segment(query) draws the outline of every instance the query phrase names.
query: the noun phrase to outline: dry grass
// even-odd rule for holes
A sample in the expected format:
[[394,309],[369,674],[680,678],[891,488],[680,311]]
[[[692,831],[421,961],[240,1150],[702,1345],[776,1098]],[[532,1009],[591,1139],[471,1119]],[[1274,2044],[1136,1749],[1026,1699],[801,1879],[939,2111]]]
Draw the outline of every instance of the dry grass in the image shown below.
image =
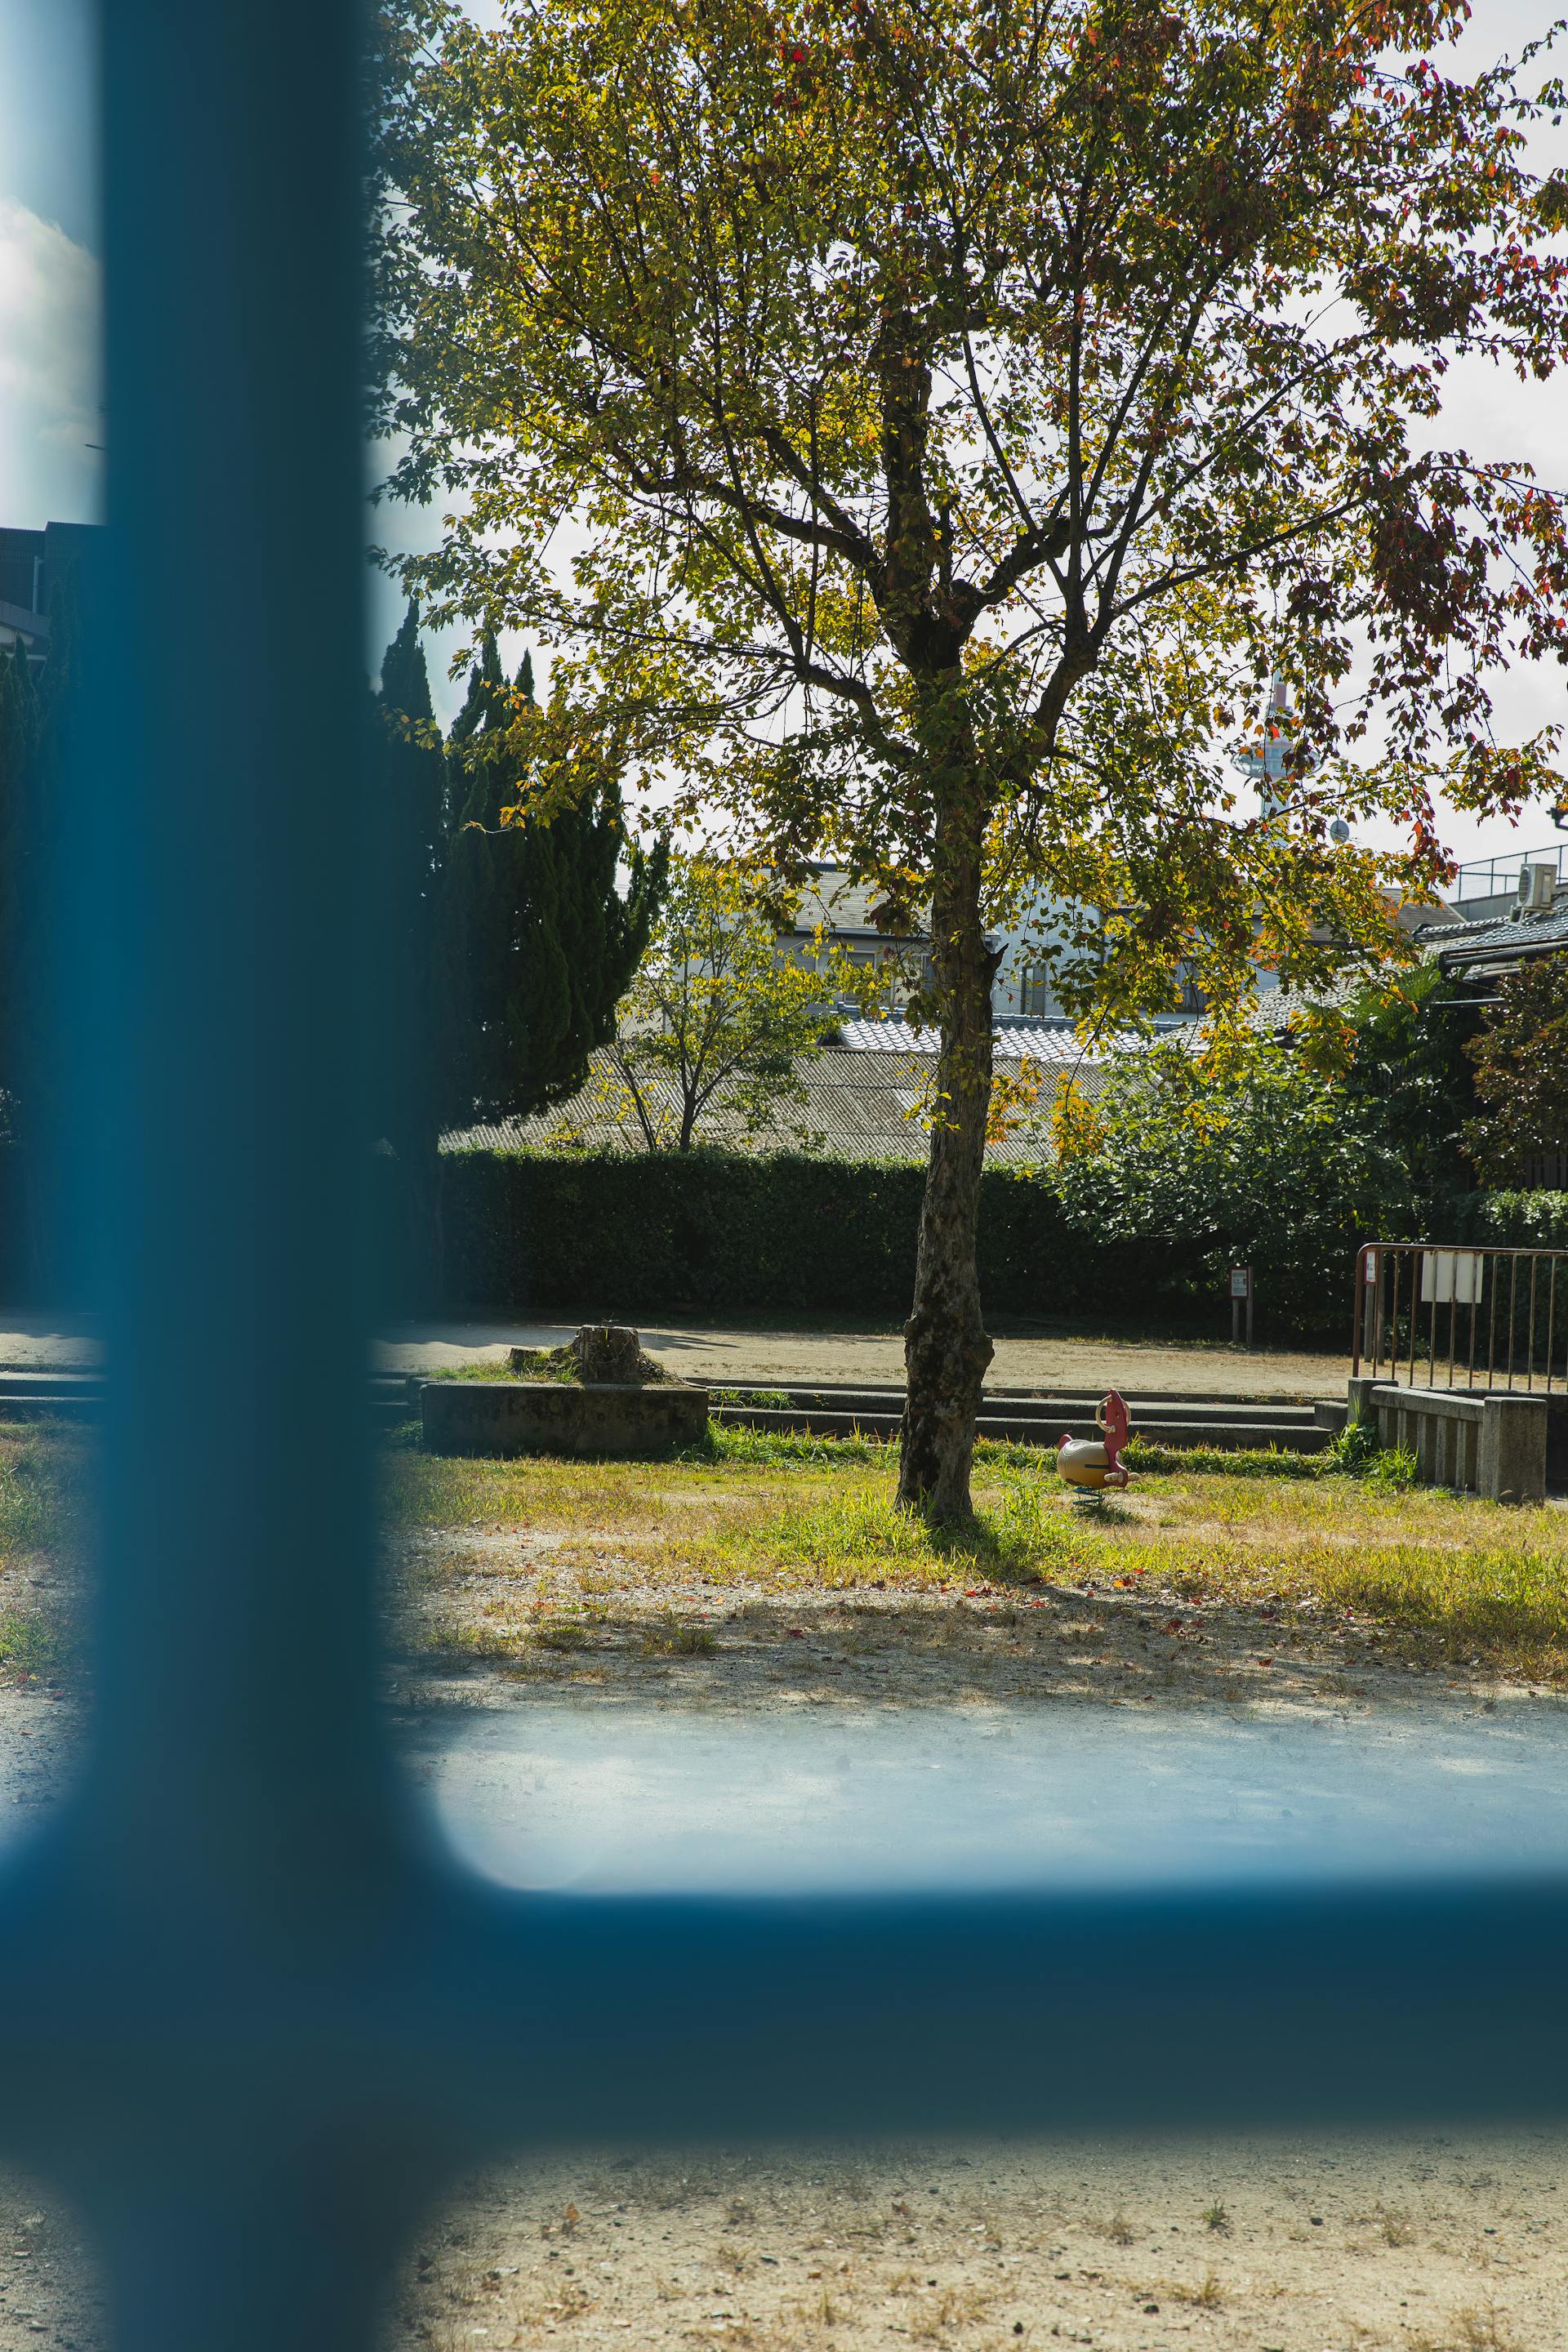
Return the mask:
[[[449,1461],[395,1452],[386,1458],[387,1517],[405,1534],[445,1528],[496,1538],[493,1574],[531,1580],[528,1611],[575,1613],[593,1601],[611,1610],[633,1591],[790,1596],[954,1595],[984,1584],[1001,1597],[1050,1585],[1153,1593],[1355,1619],[1426,1637],[1431,1657],[1543,1681],[1568,1682],[1568,1515],[1555,1507],[1525,1512],[1439,1491],[1383,1492],[1350,1479],[1174,1472],[1144,1476],[1113,1510],[1089,1519],[1075,1512],[1046,1464],[979,1463],[974,1523],[958,1535],[940,1533],[896,1507],[885,1450],[816,1446],[812,1459],[725,1460],[660,1465]],[[893,1633],[879,1616],[862,1628],[868,1650]]]

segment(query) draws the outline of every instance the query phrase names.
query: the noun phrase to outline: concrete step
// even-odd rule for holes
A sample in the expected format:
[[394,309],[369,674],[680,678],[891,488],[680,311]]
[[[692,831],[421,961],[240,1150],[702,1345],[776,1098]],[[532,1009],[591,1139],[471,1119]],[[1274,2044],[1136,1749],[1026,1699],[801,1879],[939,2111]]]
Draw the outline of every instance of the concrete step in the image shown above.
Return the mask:
[[[1131,1417],[1132,1434],[1149,1444],[1230,1450],[1274,1447],[1308,1454],[1326,1449],[1332,1433],[1309,1420],[1216,1415],[1211,1407],[1207,1418]],[[713,1407],[713,1418],[724,1425],[826,1437],[868,1436],[891,1439],[900,1433],[901,1415],[885,1411],[837,1411],[804,1406],[784,1409],[724,1405]],[[1047,1416],[999,1413],[984,1407],[976,1425],[979,1436],[1054,1449],[1062,1435],[1092,1439],[1101,1434],[1091,1416],[1058,1413]]]
[[[77,1422],[94,1422],[101,1417],[104,1401],[104,1384],[99,1373],[0,1373],[0,1422],[27,1422],[56,1418]],[[369,1402],[373,1424],[382,1426],[409,1418],[412,1412],[403,1380],[388,1381],[372,1381]]]
[[[1146,1398],[1128,1399],[1130,1416],[1145,1420],[1211,1422],[1219,1419],[1311,1427],[1318,1412],[1312,1402],[1247,1398]],[[760,1382],[710,1384],[723,1398],[757,1399],[756,1410],[769,1409],[761,1400],[783,1398],[791,1411],[900,1413],[904,1406],[903,1388]],[[1095,1419],[1101,1397],[1084,1393],[1039,1393],[986,1390],[982,1411],[1023,1420]],[[752,1410],[749,1402],[731,1409]]]

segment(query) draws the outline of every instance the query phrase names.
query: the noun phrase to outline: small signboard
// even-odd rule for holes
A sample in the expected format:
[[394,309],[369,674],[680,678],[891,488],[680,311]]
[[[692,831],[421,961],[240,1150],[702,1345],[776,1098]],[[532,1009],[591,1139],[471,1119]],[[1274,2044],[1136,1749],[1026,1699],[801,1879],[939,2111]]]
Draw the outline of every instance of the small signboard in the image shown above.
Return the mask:
[[1452,1249],[1425,1250],[1422,1255],[1422,1295],[1425,1301],[1433,1304],[1476,1307],[1481,1297],[1483,1259],[1481,1252]]
[[1231,1266],[1229,1274],[1229,1292],[1232,1308],[1232,1345],[1240,1344],[1243,1335],[1243,1318],[1245,1314],[1245,1339],[1248,1348],[1252,1344],[1254,1303],[1252,1271],[1249,1266]]

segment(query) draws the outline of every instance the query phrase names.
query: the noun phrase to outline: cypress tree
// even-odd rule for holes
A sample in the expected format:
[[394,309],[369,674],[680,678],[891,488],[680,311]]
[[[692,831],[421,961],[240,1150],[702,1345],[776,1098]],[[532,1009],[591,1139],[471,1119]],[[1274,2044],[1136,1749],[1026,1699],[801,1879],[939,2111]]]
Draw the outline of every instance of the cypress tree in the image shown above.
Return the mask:
[[399,1160],[415,1290],[422,1295],[438,1286],[442,1250],[438,1171],[438,1139],[452,1100],[442,1057],[451,1024],[443,969],[436,951],[438,909],[446,864],[447,762],[435,719],[416,606],[412,603],[384,659],[377,705],[376,802],[373,827],[381,950],[376,978],[380,1014],[375,1091],[380,1129]]
[[638,967],[662,894],[668,855],[663,844],[647,855],[626,842],[617,761],[601,756],[550,817],[507,818],[523,799],[533,750],[520,719],[534,702],[531,656],[526,653],[510,690],[493,636],[484,637],[445,750],[438,745],[416,608],[411,606],[384,666],[381,696],[387,961],[395,1068],[384,1132],[404,1167],[416,1260],[433,1296],[441,1292],[438,1143],[442,1133],[479,1120],[524,1116],[573,1094],[585,1082],[591,1053],[614,1034],[616,1008]]
[[12,1191],[7,1205],[7,1283],[41,1302],[58,1280],[53,1188],[43,1181],[38,1154],[47,1134],[68,1107],[54,1089],[59,1063],[48,1034],[53,1013],[51,964],[62,947],[50,927],[53,871],[70,827],[76,737],[84,711],[81,672],[84,605],[95,584],[90,562],[79,555],[56,576],[50,589],[47,657],[36,669],[20,641],[0,657],[0,1132],[14,1150]]

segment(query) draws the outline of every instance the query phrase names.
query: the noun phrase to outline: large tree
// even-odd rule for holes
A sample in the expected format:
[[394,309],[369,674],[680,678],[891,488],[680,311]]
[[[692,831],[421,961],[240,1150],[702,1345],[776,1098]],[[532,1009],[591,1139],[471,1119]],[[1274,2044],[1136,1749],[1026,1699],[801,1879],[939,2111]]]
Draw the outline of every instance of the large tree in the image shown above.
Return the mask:
[[380,694],[379,854],[384,862],[385,1060],[381,1121],[405,1168],[414,1233],[433,1288],[440,1283],[438,1151],[442,1131],[481,1118],[526,1115],[576,1093],[587,1077],[591,1054],[615,1035],[616,1007],[634,979],[664,887],[668,852],[662,843],[645,854],[627,835],[615,740],[580,727],[562,699],[542,711],[534,699],[531,656],[509,686],[493,637],[486,636],[468,679],[466,700],[445,745],[436,726],[416,610],[412,606],[384,663]]
[[[1544,779],[1549,746],[1498,747],[1490,730],[1488,676],[1514,653],[1563,655],[1568,566],[1560,503],[1527,473],[1431,446],[1444,368],[1464,353],[1542,375],[1564,349],[1563,185],[1531,177],[1515,68],[1458,82],[1432,60],[1468,13],[1460,0],[503,0],[497,29],[477,28],[454,0],[395,0],[384,15],[380,347],[385,427],[405,436],[395,488],[457,509],[438,553],[407,567],[441,614],[532,625],[654,767],[678,761],[700,798],[780,861],[829,847],[882,886],[889,923],[930,904],[941,1065],[910,1318],[900,1495],[942,1517],[966,1513],[974,1418],[988,1358],[973,1248],[993,1052],[987,911],[1035,887],[1081,910],[1059,953],[1058,991],[1104,1017],[1169,1000],[1180,961],[1222,1009],[1246,990],[1254,956],[1310,984],[1348,950],[1376,963],[1400,948],[1378,886],[1421,887],[1440,869],[1432,777],[1476,806],[1515,806]],[[1238,812],[1223,756],[1274,673],[1289,685],[1293,748],[1276,813]],[[1330,841],[1330,820],[1381,808],[1407,820],[1409,854],[1384,863]],[[1352,770],[1342,756],[1375,720],[1379,756]]]

